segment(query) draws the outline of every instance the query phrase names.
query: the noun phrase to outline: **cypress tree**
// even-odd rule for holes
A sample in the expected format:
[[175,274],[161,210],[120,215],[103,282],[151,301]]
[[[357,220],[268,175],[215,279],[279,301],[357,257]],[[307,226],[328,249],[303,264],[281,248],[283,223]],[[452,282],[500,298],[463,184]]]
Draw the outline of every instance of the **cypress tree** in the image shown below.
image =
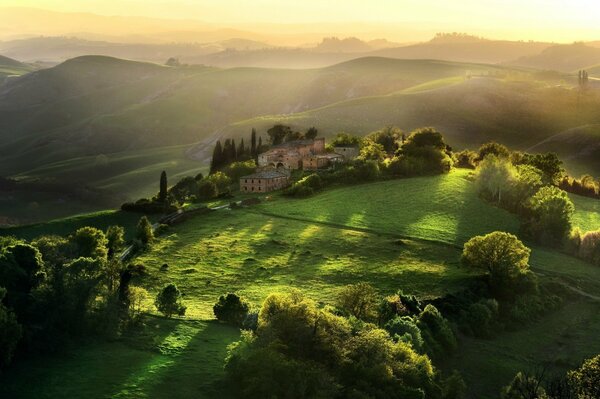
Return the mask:
[[222,158],[222,162],[220,166],[228,165],[231,161],[231,141],[230,139],[226,139],[224,143],[222,154],[223,154]]
[[238,158],[240,158],[244,156],[246,151],[245,152],[244,139],[242,138],[238,148],[237,154]]
[[250,152],[251,150],[251,156],[255,158],[257,156],[256,137],[256,131],[253,127],[252,129],[251,136],[251,147]]
[[262,148],[262,136],[259,137],[259,138],[257,150],[257,156],[259,151],[260,152]]
[[162,171],[160,178],[160,184],[158,200],[161,202],[165,202],[167,198],[167,190],[168,186],[167,177],[166,171]]
[[220,140],[218,140],[213,151],[213,154],[211,162],[210,170],[210,174],[214,173],[219,169],[222,164],[223,160],[223,151],[222,146]]
[[231,142],[231,149],[230,147],[231,155],[231,163],[236,161],[238,157],[236,145],[234,139],[232,139]]

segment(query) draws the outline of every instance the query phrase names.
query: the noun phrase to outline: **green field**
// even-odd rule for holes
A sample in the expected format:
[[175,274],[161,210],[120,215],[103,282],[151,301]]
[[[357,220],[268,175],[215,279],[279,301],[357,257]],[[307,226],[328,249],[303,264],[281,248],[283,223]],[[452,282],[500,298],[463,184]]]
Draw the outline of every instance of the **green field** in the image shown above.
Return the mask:
[[578,227],[583,231],[594,231],[600,229],[600,200],[576,195],[569,195],[574,203],[576,211],[573,220],[573,225]]
[[[0,384],[9,394],[20,391],[24,398],[39,397],[39,392],[73,398],[99,393],[99,397],[135,398],[171,396],[185,398],[227,396],[214,382],[221,377],[226,345],[236,339],[237,332],[212,321],[212,306],[220,295],[229,292],[240,292],[255,308],[271,292],[298,288],[320,303],[331,304],[342,285],[362,281],[370,282],[384,295],[400,289],[425,299],[433,299],[462,289],[478,275],[460,265],[460,246],[471,236],[495,230],[518,231],[518,219],[480,200],[466,170],[455,170],[448,175],[396,180],[329,189],[308,199],[290,199],[277,195],[257,206],[234,210],[222,210],[202,215],[171,228],[133,262],[145,265],[147,275],[135,279],[134,284],[145,287],[153,297],[164,284],[175,281],[183,292],[188,311],[184,320],[167,321],[156,316],[148,299],[151,316],[145,330],[109,343],[77,343],[62,356],[21,361],[2,378],[8,383]],[[492,399],[517,371],[530,369],[543,361],[550,361],[552,371],[560,371],[574,366],[584,357],[600,352],[598,337],[600,324],[596,316],[600,305],[576,294],[563,308],[517,331],[500,333],[492,339],[461,338],[460,353],[443,364],[444,369],[458,368],[471,387],[472,397]],[[534,247],[530,264],[543,281],[551,279],[592,295],[600,288],[600,268],[551,250]],[[138,220],[136,214],[106,213],[9,230],[16,235],[30,237],[43,233],[72,231],[79,224],[104,225],[117,223],[131,226]],[[580,219],[596,211],[587,208],[577,212]],[[36,376],[37,387],[28,387],[26,381]]]

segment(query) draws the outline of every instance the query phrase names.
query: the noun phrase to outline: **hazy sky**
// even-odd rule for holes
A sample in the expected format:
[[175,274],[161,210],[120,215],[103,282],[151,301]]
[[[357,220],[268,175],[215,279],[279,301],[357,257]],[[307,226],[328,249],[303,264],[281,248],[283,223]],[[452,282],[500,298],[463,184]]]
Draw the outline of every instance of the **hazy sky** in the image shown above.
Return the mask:
[[33,7],[61,11],[81,11],[107,15],[132,15],[153,17],[194,19],[221,24],[285,23],[307,24],[321,22],[353,23],[362,22],[372,26],[379,24],[388,32],[390,26],[417,25],[424,30],[443,31],[454,30],[496,37],[561,41],[600,39],[600,1],[596,0],[399,0],[340,0],[336,1],[320,0],[152,0],[0,0],[0,5]]

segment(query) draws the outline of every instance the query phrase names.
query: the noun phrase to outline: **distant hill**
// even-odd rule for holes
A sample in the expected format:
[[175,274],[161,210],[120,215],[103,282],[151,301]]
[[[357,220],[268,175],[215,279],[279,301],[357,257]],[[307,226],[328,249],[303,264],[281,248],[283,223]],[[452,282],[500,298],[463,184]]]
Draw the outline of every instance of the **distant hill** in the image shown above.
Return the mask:
[[330,52],[334,53],[338,52],[347,53],[365,53],[374,50],[374,48],[366,42],[354,37],[340,39],[336,37],[330,37],[328,38],[324,38],[322,42],[315,47],[314,50],[320,52]]
[[32,65],[29,65],[8,57],[0,55],[0,86],[6,78],[10,76],[19,76],[32,71],[35,69]]
[[256,50],[272,47],[266,43],[252,40],[234,38],[221,41],[200,43],[166,43],[156,44],[134,43],[123,43],[95,40],[86,40],[75,37],[37,37],[32,38],[0,42],[0,53],[19,59],[32,62],[39,61],[61,62],[71,58],[87,55],[101,55],[145,61],[163,63],[170,57],[178,58],[183,63],[193,62],[196,57],[223,51],[227,49],[246,50]]
[[[57,66],[10,79],[0,86],[0,170],[4,175],[26,180],[73,182],[114,193],[119,200],[153,193],[160,170],[167,170],[170,176],[197,172],[206,168],[215,139],[224,137],[247,138],[253,127],[265,138],[266,130],[276,123],[286,123],[301,131],[315,125],[322,135],[330,136],[342,130],[361,135],[388,125],[396,125],[407,131],[427,125],[440,129],[454,148],[473,148],[488,140],[496,140],[517,148],[527,149],[555,135],[584,124],[600,124],[600,97],[593,88],[584,94],[560,83],[573,78],[557,74],[543,74],[507,66],[424,60],[404,60],[376,57],[360,58],[324,68],[309,69],[221,68],[198,66],[173,67],[101,56],[87,56],[71,59]],[[591,173],[599,173],[593,163],[579,165]]]
[[600,64],[600,48],[589,46],[583,43],[577,43],[568,45],[557,45],[544,49],[540,54],[527,56],[522,57],[509,63],[514,65],[539,69],[554,70],[566,72],[573,72],[593,65]]

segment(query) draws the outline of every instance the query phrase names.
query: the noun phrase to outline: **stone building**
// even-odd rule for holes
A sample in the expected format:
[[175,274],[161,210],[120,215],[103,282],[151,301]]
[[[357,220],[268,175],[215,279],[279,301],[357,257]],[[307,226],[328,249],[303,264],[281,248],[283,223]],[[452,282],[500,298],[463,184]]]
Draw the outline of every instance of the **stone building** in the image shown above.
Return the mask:
[[274,191],[286,187],[289,183],[289,174],[279,170],[272,169],[268,170],[264,170],[250,175],[240,177],[240,192],[250,192],[248,193],[256,192],[260,193]]
[[333,164],[338,162],[342,162],[345,158],[341,155],[336,153],[325,153],[312,155],[307,156],[302,159],[302,168],[305,170],[315,170],[325,168]]
[[258,159],[258,167],[266,167],[270,166],[275,168],[298,169],[303,168],[303,159],[312,156],[325,153],[325,138],[318,138],[313,140],[300,140],[288,142],[275,146],[263,153],[259,154]]
[[334,148],[334,152],[341,155],[347,160],[351,160],[357,158],[359,154],[359,150],[358,146],[335,146]]

